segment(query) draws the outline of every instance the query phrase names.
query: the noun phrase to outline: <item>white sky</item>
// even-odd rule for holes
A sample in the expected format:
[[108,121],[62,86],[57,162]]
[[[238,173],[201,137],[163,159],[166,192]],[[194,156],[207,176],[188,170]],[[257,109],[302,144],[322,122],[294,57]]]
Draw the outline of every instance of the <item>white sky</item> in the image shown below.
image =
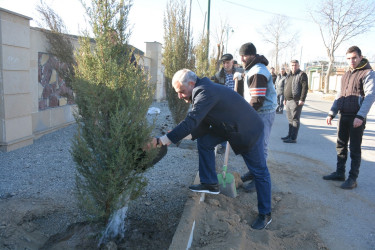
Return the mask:
[[[216,45],[218,41],[216,33],[222,22],[226,21],[231,28],[229,33],[228,43],[227,53],[231,53],[238,60],[238,50],[241,45],[247,42],[253,42],[257,48],[257,52],[266,56],[272,62],[271,45],[264,42],[258,32],[262,30],[264,26],[270,22],[275,14],[281,14],[290,17],[290,23],[287,32],[299,32],[299,39],[296,47],[289,51],[285,51],[279,59],[279,63],[284,61],[289,62],[291,58],[300,60],[302,64],[312,60],[327,60],[326,54],[318,27],[311,19],[307,11],[307,3],[318,5],[318,1],[300,0],[267,0],[211,0],[210,40],[212,45]],[[145,52],[145,42],[157,41],[163,44],[163,19],[168,0],[134,0],[129,19],[132,26],[132,33],[129,43]],[[84,10],[79,0],[43,0],[52,7],[63,20],[68,28],[69,33],[78,35],[86,27]],[[353,45],[359,46],[363,54],[371,60],[375,60],[375,31],[370,31],[342,44],[335,55],[337,61],[343,60],[347,48]],[[0,7],[28,16],[32,18],[31,26],[38,26],[39,15],[35,8],[40,0],[0,0]],[[208,8],[208,0],[192,0],[191,26],[193,30],[194,41],[197,41],[204,28],[205,14]],[[187,7],[189,7],[190,0],[186,0]]]

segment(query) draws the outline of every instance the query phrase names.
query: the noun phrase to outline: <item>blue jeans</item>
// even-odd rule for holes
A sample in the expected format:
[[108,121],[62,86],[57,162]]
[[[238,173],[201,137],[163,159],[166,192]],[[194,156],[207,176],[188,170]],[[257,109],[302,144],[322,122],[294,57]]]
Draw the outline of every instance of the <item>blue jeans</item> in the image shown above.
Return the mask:
[[262,120],[264,124],[264,151],[265,159],[267,159],[268,155],[268,144],[272,126],[274,122],[275,116],[275,111],[268,113],[258,113]]
[[[264,153],[264,133],[261,133],[257,142],[249,151],[241,154],[248,168],[254,175],[255,184],[257,192],[258,206],[258,210],[260,214],[267,214],[271,212],[271,180],[267,165],[266,159]],[[215,166],[215,162],[214,147],[226,139],[209,134],[197,139],[197,143],[199,158],[199,174],[201,183],[212,184],[218,183],[218,181]]]

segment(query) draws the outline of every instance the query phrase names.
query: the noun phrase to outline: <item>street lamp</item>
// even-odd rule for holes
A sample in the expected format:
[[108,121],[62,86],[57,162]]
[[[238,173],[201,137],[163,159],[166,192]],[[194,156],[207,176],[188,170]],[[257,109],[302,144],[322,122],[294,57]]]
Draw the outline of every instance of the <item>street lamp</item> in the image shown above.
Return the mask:
[[227,26],[226,31],[227,35],[226,44],[226,54],[228,51],[228,46],[229,34],[229,30],[231,30],[232,34],[234,32],[233,28],[229,26]]

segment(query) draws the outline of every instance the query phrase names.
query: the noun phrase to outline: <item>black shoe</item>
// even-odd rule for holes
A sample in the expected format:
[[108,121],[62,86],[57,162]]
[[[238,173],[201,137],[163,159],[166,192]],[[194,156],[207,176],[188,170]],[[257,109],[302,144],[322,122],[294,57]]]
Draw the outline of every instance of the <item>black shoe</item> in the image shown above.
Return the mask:
[[356,187],[357,187],[357,184],[356,180],[353,179],[349,177],[341,186],[342,189],[352,189]]
[[282,109],[281,111],[276,111],[276,114],[283,114],[283,113]]
[[288,134],[287,136],[283,137],[281,137],[282,140],[286,140],[290,138]]
[[327,180],[341,181],[345,181],[345,174],[337,173],[338,172],[334,172],[330,174],[322,177],[324,178],[322,179]]
[[252,223],[251,227],[254,229],[261,230],[266,228],[272,221],[271,213],[266,215],[262,214],[259,214],[255,221]]
[[189,189],[194,192],[198,192],[214,194],[219,194],[220,192],[219,185],[217,184],[208,184],[200,183],[202,184],[193,185],[189,186]]
[[247,173],[241,176],[242,183],[243,182],[249,181],[254,179],[254,175],[249,171]]
[[245,186],[242,187],[245,189],[245,192],[250,193],[255,192],[256,190],[255,182],[254,180]]
[[282,141],[285,143],[294,143],[298,142],[294,139],[288,138],[290,139],[284,140]]
[[217,150],[217,154],[224,154],[226,149],[226,147],[224,147],[221,145],[219,145]]

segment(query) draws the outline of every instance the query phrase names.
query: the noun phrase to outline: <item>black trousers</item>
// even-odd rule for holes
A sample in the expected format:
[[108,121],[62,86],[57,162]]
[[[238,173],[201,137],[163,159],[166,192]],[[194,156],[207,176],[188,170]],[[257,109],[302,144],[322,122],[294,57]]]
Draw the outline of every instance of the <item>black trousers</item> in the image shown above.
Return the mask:
[[278,106],[276,110],[278,112],[279,112],[283,111],[284,105],[284,96],[283,94],[279,94],[278,96],[277,94],[277,102]]
[[360,127],[354,128],[353,123],[355,116],[353,115],[341,115],[338,122],[337,137],[336,149],[337,153],[337,173],[345,173],[345,169],[348,153],[348,143],[350,140],[349,150],[350,148],[351,168],[349,173],[349,177],[355,180],[358,178],[359,171],[361,160],[361,149],[362,139],[365,127],[366,119]]
[[292,100],[287,100],[286,102],[285,109],[289,125],[288,135],[291,139],[296,140],[297,138],[300,125],[300,118],[302,110],[303,105],[298,105],[298,101]]

